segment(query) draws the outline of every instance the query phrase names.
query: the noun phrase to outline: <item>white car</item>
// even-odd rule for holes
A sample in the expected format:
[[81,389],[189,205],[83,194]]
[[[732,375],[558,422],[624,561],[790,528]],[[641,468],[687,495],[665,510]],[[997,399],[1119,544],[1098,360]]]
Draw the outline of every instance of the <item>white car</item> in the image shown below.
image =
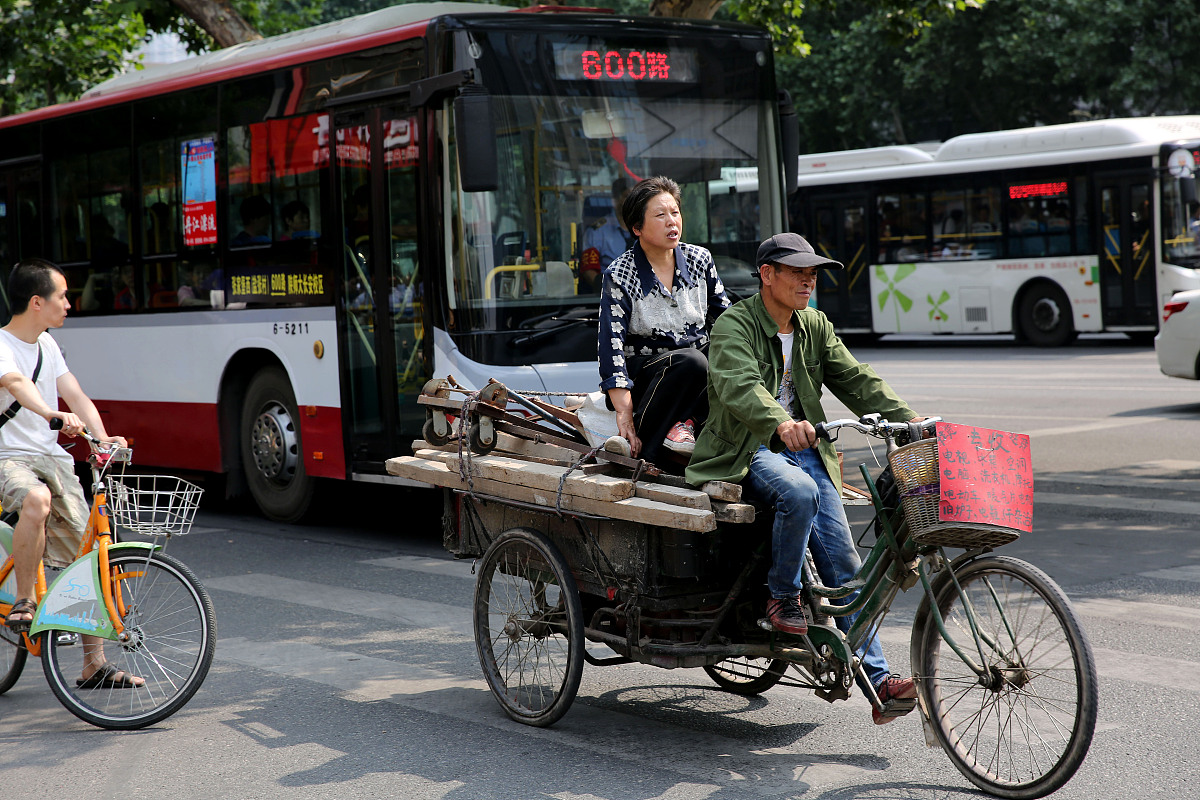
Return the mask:
[[1161,370],[1165,375],[1195,380],[1200,379],[1197,366],[1200,359],[1200,289],[1176,293],[1164,306],[1164,320],[1154,341],[1157,358]]

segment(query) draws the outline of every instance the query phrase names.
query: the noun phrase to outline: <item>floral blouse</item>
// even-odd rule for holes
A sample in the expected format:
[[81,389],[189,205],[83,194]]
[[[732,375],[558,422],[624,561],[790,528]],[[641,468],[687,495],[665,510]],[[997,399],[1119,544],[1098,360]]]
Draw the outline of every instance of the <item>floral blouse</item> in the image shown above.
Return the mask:
[[648,356],[688,347],[705,348],[709,340],[708,331],[718,315],[731,305],[708,249],[681,242],[674,250],[676,265],[673,290],[669,293],[654,273],[639,243],[635,244],[604,269],[599,324],[598,349],[601,389],[632,388],[633,381],[627,370],[626,359],[633,356]]

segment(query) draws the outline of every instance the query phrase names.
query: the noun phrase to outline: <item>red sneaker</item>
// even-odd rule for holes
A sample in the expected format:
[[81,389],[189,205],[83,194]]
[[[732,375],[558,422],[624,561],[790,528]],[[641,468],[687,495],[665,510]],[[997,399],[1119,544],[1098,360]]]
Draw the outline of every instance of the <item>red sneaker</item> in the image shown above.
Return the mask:
[[775,629],[780,632],[798,636],[808,634],[808,625],[805,616],[795,596],[781,598],[773,598],[769,600],[767,607],[767,617]]
[[685,421],[676,423],[670,430],[663,443],[666,448],[674,452],[689,455],[694,451],[695,443],[695,431],[694,421],[689,419]]
[[873,722],[877,725],[884,725],[896,718],[907,714],[915,707],[917,692],[914,680],[910,678],[901,678],[893,674],[882,681],[874,689],[884,707],[882,711],[872,705],[872,714]]

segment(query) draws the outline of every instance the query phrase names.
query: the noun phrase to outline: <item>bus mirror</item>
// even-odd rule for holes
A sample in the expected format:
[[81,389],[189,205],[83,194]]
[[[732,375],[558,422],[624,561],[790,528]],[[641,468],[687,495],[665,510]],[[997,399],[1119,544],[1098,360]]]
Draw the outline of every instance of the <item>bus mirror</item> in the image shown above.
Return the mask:
[[498,169],[496,151],[496,136],[489,93],[483,87],[473,84],[464,87],[454,100],[454,117],[461,184],[463,191],[471,192],[495,191],[498,187]]
[[778,101],[780,122],[782,162],[784,169],[784,181],[786,194],[790,196],[796,191],[798,182],[799,150],[799,120],[789,94],[786,90],[778,90]]

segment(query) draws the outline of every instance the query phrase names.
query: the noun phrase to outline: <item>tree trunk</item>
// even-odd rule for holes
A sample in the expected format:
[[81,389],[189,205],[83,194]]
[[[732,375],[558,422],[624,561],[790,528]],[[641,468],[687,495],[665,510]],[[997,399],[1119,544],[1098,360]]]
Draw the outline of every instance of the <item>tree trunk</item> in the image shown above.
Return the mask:
[[213,38],[218,48],[223,48],[244,42],[263,38],[230,4],[229,0],[171,0],[184,14],[195,22]]
[[712,19],[715,13],[723,4],[724,0],[651,0],[649,11],[651,16],[697,19]]

